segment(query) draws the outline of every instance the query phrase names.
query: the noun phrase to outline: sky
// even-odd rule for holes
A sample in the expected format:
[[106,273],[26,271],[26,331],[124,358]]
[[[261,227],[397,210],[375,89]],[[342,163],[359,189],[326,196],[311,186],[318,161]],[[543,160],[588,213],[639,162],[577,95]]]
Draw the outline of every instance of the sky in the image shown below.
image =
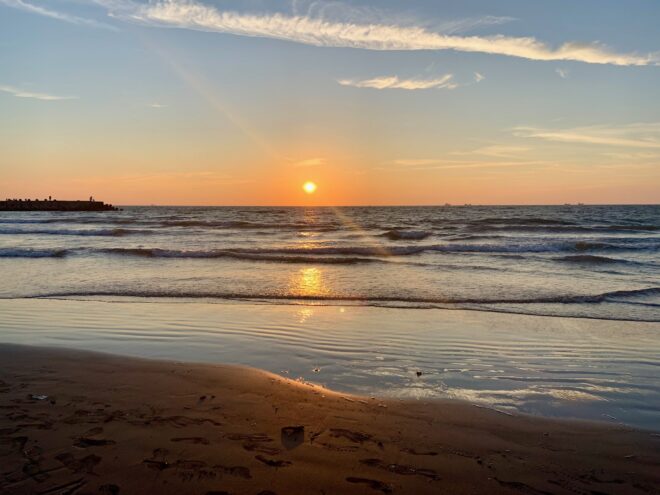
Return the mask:
[[[599,0],[563,1],[494,0],[324,1],[302,0],[0,0],[0,197],[80,199],[92,196],[114,204],[225,205],[312,205],[660,203],[660,2],[653,0]],[[306,194],[300,186],[310,180],[319,186],[314,194]]]

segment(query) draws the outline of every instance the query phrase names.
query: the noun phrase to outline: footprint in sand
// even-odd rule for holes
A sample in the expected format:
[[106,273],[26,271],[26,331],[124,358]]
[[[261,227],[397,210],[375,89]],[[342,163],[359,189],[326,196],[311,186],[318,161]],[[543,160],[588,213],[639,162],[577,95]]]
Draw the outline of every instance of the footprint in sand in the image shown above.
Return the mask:
[[101,462],[102,458],[93,454],[77,459],[70,453],[63,453],[56,456],[55,458],[63,464],[66,468],[75,473],[84,473],[93,474],[94,467]]
[[207,438],[203,437],[174,437],[176,438],[171,438],[170,441],[175,442],[183,442],[197,444],[208,445],[211,443],[210,442]]
[[91,447],[113,445],[117,443],[113,440],[105,439],[96,439],[84,437],[79,437],[74,443],[73,445],[80,448],[86,448]]
[[0,456],[4,456],[8,455],[12,453],[19,452],[23,451],[28,440],[28,436],[17,436],[19,437],[8,438],[4,438],[0,439]]
[[368,466],[377,468],[401,475],[417,475],[429,478],[435,481],[442,480],[441,476],[435,471],[430,469],[420,468],[398,464],[390,463],[385,462],[379,459],[364,459],[359,462]]
[[104,431],[102,427],[94,427],[85,432],[84,436],[88,437],[89,436],[94,436],[99,434],[103,432]]
[[366,441],[373,441],[372,435],[367,434],[350,430],[338,428],[330,428],[330,435],[336,438],[344,438],[352,442],[358,443],[362,443]]
[[[224,466],[217,464],[209,467],[205,461],[180,459],[173,462],[169,462],[164,458],[163,449],[155,449],[153,459],[147,459],[143,460],[143,464],[149,468],[158,471],[162,471],[172,468],[181,476],[188,481],[196,477],[199,479],[208,478],[214,478],[220,474],[224,474],[247,479],[252,478],[249,468],[241,466]],[[161,457],[162,461],[156,458]]]
[[387,494],[392,493],[392,487],[386,483],[376,480],[364,478],[356,477],[347,477],[346,479],[349,483],[364,484],[370,488]]
[[246,434],[242,433],[231,433],[225,435],[225,438],[236,441],[243,441],[242,447],[246,450],[252,452],[257,452],[269,455],[278,455],[281,451],[277,448],[264,445],[262,444],[273,442],[273,439],[263,433]]
[[102,495],[118,495],[120,492],[120,488],[118,485],[112,484],[104,484],[106,485],[102,485],[99,489],[99,493]]
[[277,455],[281,453],[281,450],[277,448],[264,445],[259,443],[247,441],[242,444],[244,449],[250,452],[257,452],[269,455]]
[[269,459],[261,455],[258,455],[254,458],[265,464],[269,466],[278,468],[290,466],[293,463],[289,461],[281,460]]
[[433,451],[416,451],[415,449],[409,448],[402,448],[401,451],[408,454],[419,456],[437,456],[438,454],[437,452]]

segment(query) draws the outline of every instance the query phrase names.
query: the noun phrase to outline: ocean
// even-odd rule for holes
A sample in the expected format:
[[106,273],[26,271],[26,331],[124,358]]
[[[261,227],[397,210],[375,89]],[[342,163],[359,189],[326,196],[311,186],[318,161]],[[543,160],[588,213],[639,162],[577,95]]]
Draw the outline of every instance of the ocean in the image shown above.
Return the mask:
[[263,368],[351,392],[423,398],[456,397],[503,410],[614,421],[660,429],[660,206],[565,206],[361,207],[321,208],[252,207],[124,207],[122,211],[97,213],[0,212],[0,341],[25,342],[185,360],[233,362]]

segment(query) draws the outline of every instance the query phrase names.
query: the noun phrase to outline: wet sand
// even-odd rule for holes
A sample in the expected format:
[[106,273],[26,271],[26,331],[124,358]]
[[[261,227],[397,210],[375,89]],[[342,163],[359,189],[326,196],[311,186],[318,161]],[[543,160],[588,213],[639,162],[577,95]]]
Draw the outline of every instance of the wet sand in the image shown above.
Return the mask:
[[443,494],[641,494],[660,493],[660,434],[604,424],[513,416],[455,401],[392,401],[342,394],[249,368],[145,360],[84,352],[0,344],[0,492],[4,494],[227,494]]

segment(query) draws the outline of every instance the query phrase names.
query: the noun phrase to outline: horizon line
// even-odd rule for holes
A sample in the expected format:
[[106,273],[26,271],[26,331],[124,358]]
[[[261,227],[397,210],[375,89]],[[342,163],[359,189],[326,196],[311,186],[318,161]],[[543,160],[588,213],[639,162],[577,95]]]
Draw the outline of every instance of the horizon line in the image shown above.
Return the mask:
[[425,204],[331,204],[324,205],[276,204],[261,205],[255,204],[125,204],[111,203],[117,207],[202,207],[235,208],[239,207],[246,208],[336,208],[365,207],[499,207],[524,206],[531,207],[535,206],[539,207],[552,206],[660,206],[660,202],[656,203],[544,203],[546,204],[526,203],[476,204],[467,203]]

